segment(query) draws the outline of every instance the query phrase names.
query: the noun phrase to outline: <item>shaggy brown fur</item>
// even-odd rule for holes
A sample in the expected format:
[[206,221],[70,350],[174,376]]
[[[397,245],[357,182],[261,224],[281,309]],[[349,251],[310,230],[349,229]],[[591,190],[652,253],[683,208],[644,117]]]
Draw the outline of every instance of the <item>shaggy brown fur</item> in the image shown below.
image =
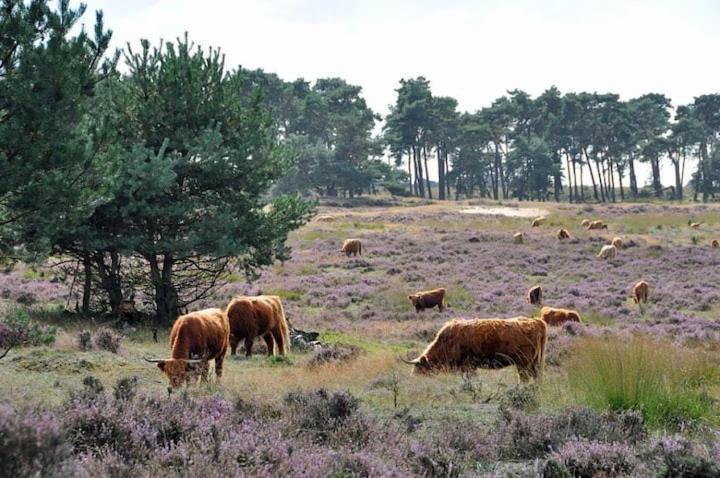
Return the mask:
[[623,248],[623,240],[619,237],[614,237],[612,241],[611,240],[611,245],[613,245],[618,250]]
[[546,222],[547,218],[543,216],[536,218],[532,221],[531,226],[532,227],[537,227],[541,225],[545,222]]
[[640,281],[633,286],[632,293],[633,300],[635,304],[647,303],[649,295],[649,284],[645,281]]
[[588,227],[590,223],[590,220],[586,219],[583,219],[581,223],[581,227]]
[[524,382],[538,377],[544,362],[544,356],[547,337],[547,327],[544,321],[523,317],[508,319],[491,319],[453,320],[446,322],[422,354],[412,362],[416,373],[429,373],[445,369],[467,371],[479,368],[497,369],[513,365],[517,367],[519,379]]
[[546,306],[541,309],[541,314],[540,318],[549,326],[556,326],[561,325],[566,322],[575,322],[582,323],[581,319],[578,313],[574,310],[555,308]]
[[524,237],[522,233],[520,232],[513,234],[513,243],[518,244],[522,244],[524,241]]
[[[215,360],[215,370],[218,380],[222,379],[224,357],[226,353],[228,344],[229,325],[227,317],[221,309],[213,308],[190,313],[179,317],[173,325],[170,336],[171,359],[161,361],[156,364],[168,377],[172,387],[178,387],[184,383],[188,384],[199,376],[205,381],[207,378],[208,360]],[[203,360],[200,364],[191,363],[187,361],[196,358]]]
[[408,298],[416,309],[416,313],[428,308],[434,308],[436,305],[441,313],[447,305],[446,298],[446,288],[439,288],[431,290],[418,292],[408,296]]
[[604,245],[601,249],[597,257],[601,259],[611,259],[615,258],[617,251],[616,247],[612,245]]
[[360,239],[348,239],[344,241],[344,242],[340,252],[344,253],[348,258],[351,254],[354,255],[362,255],[362,245]]
[[256,337],[262,336],[266,344],[268,357],[274,355],[274,345],[277,344],[278,353],[284,356],[290,345],[288,325],[280,297],[276,296],[258,296],[254,297],[237,297],[232,299],[226,309],[226,313],[229,319],[230,329],[229,341],[232,355],[235,355],[240,341],[244,340],[246,357],[251,357],[253,344]]
[[557,234],[556,235],[557,239],[561,240],[565,239],[569,239],[571,237],[569,233],[565,228],[558,230]]
[[591,222],[587,225],[587,229],[590,230],[604,229],[608,229],[608,228],[607,224],[603,223],[604,222],[600,220],[596,220]]
[[720,248],[720,241],[716,240],[718,239],[713,239],[711,242],[711,247],[714,248]]
[[526,299],[528,303],[533,305],[537,305],[542,303],[542,290],[541,286],[534,286],[528,290],[527,294]]

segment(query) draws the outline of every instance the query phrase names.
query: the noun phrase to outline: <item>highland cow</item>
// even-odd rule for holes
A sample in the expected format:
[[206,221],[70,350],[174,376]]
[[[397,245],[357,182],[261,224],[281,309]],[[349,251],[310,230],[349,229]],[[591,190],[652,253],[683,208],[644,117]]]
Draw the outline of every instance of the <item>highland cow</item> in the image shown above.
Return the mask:
[[718,239],[713,239],[711,242],[711,247],[714,248],[720,248],[720,241],[716,240]]
[[569,233],[566,229],[562,228],[563,229],[559,229],[556,235],[557,239],[559,240],[570,239],[571,237]]
[[521,244],[524,242],[524,238],[523,233],[519,232],[518,232],[513,235],[513,243],[516,244]]
[[689,227],[695,229],[699,229],[701,225],[701,223],[694,222],[690,222],[689,225]]
[[547,221],[547,218],[543,216],[541,216],[539,217],[534,219],[531,224],[531,227],[536,227],[540,226],[545,222]]
[[362,255],[362,245],[360,239],[348,239],[344,241],[344,242],[340,252],[344,253],[348,258],[352,254],[353,256],[358,255]]
[[581,223],[581,227],[583,227],[587,228],[589,225],[591,221],[587,219],[583,219]]
[[544,321],[523,317],[508,319],[493,319],[453,320],[446,322],[436,335],[433,341],[418,358],[405,363],[413,364],[415,373],[429,373],[446,370],[457,371],[471,371],[478,368],[497,369],[515,365],[521,382],[526,382],[531,378],[538,378],[542,368],[547,338],[547,327]]
[[528,290],[526,297],[527,302],[533,305],[537,305],[542,303],[542,290],[541,286],[534,286]]
[[624,244],[622,239],[619,237],[614,237],[611,242],[611,246],[612,244],[617,250],[622,249]]
[[597,256],[598,258],[603,259],[612,259],[616,257],[617,250],[615,246],[611,245],[604,245],[601,249]]
[[243,339],[246,357],[252,357],[252,347],[256,337],[262,337],[266,344],[268,357],[275,354],[275,344],[280,355],[284,355],[290,346],[288,325],[280,297],[276,296],[257,296],[253,297],[237,297],[232,299],[226,309],[230,327],[229,342],[232,356],[236,354],[238,344]]
[[649,296],[649,284],[645,281],[639,281],[633,286],[632,293],[632,297],[635,304],[647,303]]
[[558,326],[568,322],[573,322],[582,323],[581,319],[578,313],[573,310],[549,307],[542,307],[541,312],[540,319],[544,321],[549,326]]
[[431,290],[418,292],[407,296],[416,310],[416,312],[420,312],[425,309],[437,306],[441,313],[447,307],[446,296],[446,288],[439,288]]
[[200,376],[203,381],[207,381],[208,360],[215,360],[215,371],[218,381],[222,379],[223,369],[223,363],[228,345],[229,325],[227,316],[221,309],[213,308],[190,313],[179,317],[173,325],[170,336],[171,359],[145,359],[157,364],[158,368],[166,374],[172,388],[180,387],[184,383],[188,384]]
[[591,222],[587,225],[587,229],[589,230],[608,229],[608,226],[602,221],[600,220],[596,220]]

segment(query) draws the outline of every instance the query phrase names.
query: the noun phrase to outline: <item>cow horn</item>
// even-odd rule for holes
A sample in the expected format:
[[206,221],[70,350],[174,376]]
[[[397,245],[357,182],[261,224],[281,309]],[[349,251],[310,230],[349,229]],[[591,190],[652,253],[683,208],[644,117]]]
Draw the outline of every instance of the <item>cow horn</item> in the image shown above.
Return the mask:
[[145,361],[152,363],[160,363],[166,361],[163,359],[153,359],[145,357],[143,357]]
[[414,365],[418,363],[419,363],[419,358],[413,359],[415,360],[410,361],[402,357],[400,357],[400,360],[405,363],[410,365]]
[[186,362],[189,363],[200,363],[204,361],[201,359],[186,359]]

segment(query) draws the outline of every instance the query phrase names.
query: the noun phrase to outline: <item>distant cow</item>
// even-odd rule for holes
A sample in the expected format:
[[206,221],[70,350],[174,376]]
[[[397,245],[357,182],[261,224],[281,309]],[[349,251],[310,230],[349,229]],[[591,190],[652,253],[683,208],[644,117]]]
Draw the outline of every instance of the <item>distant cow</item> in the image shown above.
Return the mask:
[[231,300],[226,309],[230,327],[229,341],[232,355],[236,354],[238,344],[244,340],[246,357],[251,357],[253,344],[256,337],[262,337],[266,343],[268,356],[274,355],[275,344],[280,355],[284,355],[290,346],[288,325],[280,297],[263,295],[251,297],[236,297]]
[[496,369],[516,365],[520,381],[526,382],[531,378],[537,378],[542,369],[547,338],[547,327],[544,321],[523,317],[508,319],[491,319],[453,320],[446,322],[436,335],[433,341],[418,358],[406,362],[414,365],[414,372],[423,374],[446,370],[457,371],[470,371],[477,368]]
[[701,223],[693,222],[689,222],[689,227],[695,229],[699,229],[701,225]]
[[541,286],[534,286],[528,290],[527,294],[526,299],[528,303],[534,305],[538,305],[542,303],[542,290]]
[[559,229],[556,235],[557,239],[561,240],[565,239],[569,239],[571,237],[569,233],[566,229],[562,228],[563,229]]
[[548,326],[556,326],[561,325],[566,322],[573,322],[582,323],[581,319],[578,313],[573,310],[549,307],[542,307],[540,317]]
[[215,372],[219,381],[222,377],[223,362],[228,346],[229,325],[227,317],[221,309],[213,308],[190,313],[179,317],[173,325],[170,336],[171,359],[145,359],[157,364],[158,368],[166,374],[172,387],[179,387],[184,383],[189,384],[199,376],[206,382],[209,360],[215,360]]
[[531,227],[537,227],[541,225],[545,222],[546,222],[547,218],[543,216],[541,216],[539,217],[534,219],[531,224]]
[[632,297],[635,304],[647,303],[649,296],[649,284],[645,281],[639,281],[633,286],[632,293]]
[[587,219],[583,219],[581,223],[581,227],[583,227],[587,228],[589,225],[591,221]]
[[358,255],[362,255],[362,245],[360,239],[348,239],[344,241],[344,242],[340,252],[344,253],[348,257],[352,254],[353,256]]
[[519,232],[518,232],[513,235],[513,243],[516,244],[521,244],[524,242],[524,238],[523,233]]
[[416,310],[417,313],[425,309],[437,306],[441,313],[447,306],[446,297],[446,288],[439,288],[431,290],[418,292],[407,296]]
[[619,237],[614,237],[611,242],[611,245],[615,246],[616,250],[617,248],[618,250],[623,248],[623,240]]
[[590,230],[604,229],[608,229],[608,226],[603,221],[599,220],[596,220],[591,222],[587,225],[587,229]]
[[616,247],[612,245],[604,245],[601,249],[597,257],[601,259],[611,259],[615,258],[617,251]]
[[326,223],[333,222],[335,221],[335,217],[330,215],[320,215],[316,217],[315,218],[313,222],[322,223]]
[[713,239],[711,242],[711,247],[714,248],[720,248],[720,241],[716,240],[718,239]]

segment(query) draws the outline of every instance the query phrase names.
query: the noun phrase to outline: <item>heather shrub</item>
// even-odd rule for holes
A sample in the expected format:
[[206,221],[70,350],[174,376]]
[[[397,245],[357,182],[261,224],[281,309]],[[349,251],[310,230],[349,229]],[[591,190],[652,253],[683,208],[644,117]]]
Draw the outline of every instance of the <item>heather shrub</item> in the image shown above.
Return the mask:
[[[632,448],[624,444],[616,443],[602,443],[594,441],[579,440],[565,443],[557,452],[553,452],[546,465],[544,476],[569,476],[581,478],[591,478],[599,476],[610,477],[627,476],[633,473],[639,464],[633,452]],[[567,471],[567,475],[562,472]]]
[[50,345],[55,342],[57,330],[53,327],[42,326],[30,320],[28,313],[21,309],[16,309],[6,315],[2,322],[0,322],[0,348],[7,349],[17,346],[28,346]]
[[79,331],[77,335],[77,340],[78,348],[82,351],[86,351],[91,350],[93,345],[92,342],[92,336],[89,330],[84,329]]
[[536,384],[528,384],[530,385],[521,384],[508,389],[501,395],[499,406],[501,411],[511,409],[516,409],[526,411],[530,411],[537,410],[540,405],[538,394],[538,388]]
[[0,477],[36,476],[56,476],[58,468],[62,462],[70,456],[71,448],[67,443],[62,424],[56,417],[49,413],[41,413],[29,410],[19,410],[5,404],[0,404]]
[[329,344],[317,349],[307,361],[307,366],[312,368],[323,365],[335,363],[341,363],[349,361],[359,356],[360,350],[357,346],[346,344]]
[[101,328],[96,332],[94,341],[96,348],[114,353],[118,353],[122,337],[121,335],[109,328]]
[[132,400],[137,395],[137,388],[139,380],[137,376],[125,377],[118,380],[113,389],[113,396],[116,401],[121,402]]
[[287,394],[284,399],[285,404],[290,407],[292,421],[298,430],[311,432],[316,438],[322,441],[328,438],[329,434],[345,424],[352,417],[356,415],[360,403],[358,399],[348,392],[340,391],[331,393],[324,389],[320,389],[312,392],[292,392]]
[[671,343],[636,335],[628,340],[583,339],[579,342],[573,359],[568,366],[569,385],[579,400],[596,408],[616,410],[639,410],[650,425],[678,426],[684,422],[703,418],[716,419],[717,408],[704,389],[709,384],[718,382],[717,373],[705,356],[700,353],[681,349]]

